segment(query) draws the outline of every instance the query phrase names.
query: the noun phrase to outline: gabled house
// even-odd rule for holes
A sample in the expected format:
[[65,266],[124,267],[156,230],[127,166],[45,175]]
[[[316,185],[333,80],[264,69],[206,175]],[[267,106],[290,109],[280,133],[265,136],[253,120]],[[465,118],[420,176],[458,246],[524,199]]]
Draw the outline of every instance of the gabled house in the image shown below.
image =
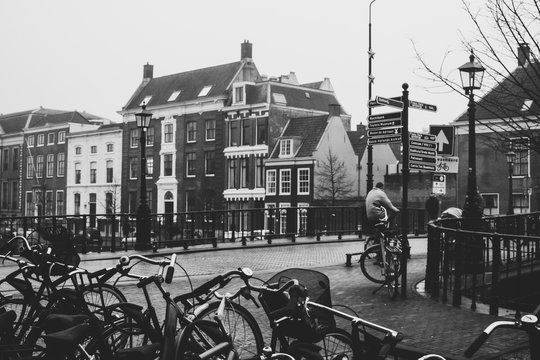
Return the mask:
[[[305,208],[319,204],[336,205],[343,200],[358,199],[357,176],[358,158],[348,136],[339,105],[331,105],[328,114],[314,116],[289,119],[280,136],[277,140],[268,159],[264,163],[266,175],[266,185],[265,208],[269,209],[300,208]],[[300,232],[307,227],[307,212],[299,210],[294,212],[278,211],[273,221],[268,220],[265,228],[274,233],[283,233]],[[336,193],[331,193],[328,185],[329,176],[336,186],[341,186],[344,191]],[[330,171],[330,167],[340,170]]]

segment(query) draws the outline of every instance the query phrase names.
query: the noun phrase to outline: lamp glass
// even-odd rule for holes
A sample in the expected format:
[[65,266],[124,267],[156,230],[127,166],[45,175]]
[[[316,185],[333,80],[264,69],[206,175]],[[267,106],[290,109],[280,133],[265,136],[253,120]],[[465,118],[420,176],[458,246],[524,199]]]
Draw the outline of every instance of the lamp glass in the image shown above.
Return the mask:
[[145,129],[149,127],[151,119],[153,114],[145,111],[146,107],[145,105],[142,106],[142,110],[140,113],[136,113],[135,116],[136,120],[136,124],[138,128],[143,128]]
[[506,155],[506,159],[507,163],[511,164],[514,163],[515,158],[516,154],[512,151],[510,151],[505,154]]
[[477,62],[475,61],[474,55],[470,54],[470,61],[459,67],[460,74],[461,78],[462,86],[466,91],[468,91],[476,89],[480,89],[482,85],[485,68]]

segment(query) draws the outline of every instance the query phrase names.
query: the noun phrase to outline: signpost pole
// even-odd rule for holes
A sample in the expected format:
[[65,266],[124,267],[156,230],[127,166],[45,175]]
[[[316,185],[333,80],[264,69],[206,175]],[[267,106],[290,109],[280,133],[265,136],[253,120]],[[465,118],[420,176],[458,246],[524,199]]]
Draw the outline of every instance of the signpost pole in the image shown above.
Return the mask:
[[402,208],[401,221],[402,239],[403,255],[401,261],[402,278],[401,283],[401,298],[407,298],[407,263],[409,254],[408,239],[408,224],[409,220],[408,211],[408,195],[409,169],[409,140],[408,117],[409,99],[408,84],[405,83],[401,85],[403,89],[402,96],[403,107],[402,114],[402,144],[403,148],[402,185]]

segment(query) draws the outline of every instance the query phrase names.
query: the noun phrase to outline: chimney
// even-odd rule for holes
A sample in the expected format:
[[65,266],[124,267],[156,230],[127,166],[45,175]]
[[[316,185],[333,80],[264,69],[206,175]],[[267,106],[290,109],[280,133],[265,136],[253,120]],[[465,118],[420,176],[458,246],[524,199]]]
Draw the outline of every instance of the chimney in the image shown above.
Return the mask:
[[518,49],[518,66],[524,67],[528,64],[530,55],[530,48],[528,44],[526,43],[520,43]]
[[341,114],[341,108],[340,104],[329,104],[329,115],[332,116],[340,116]]
[[245,40],[241,45],[241,60],[248,59],[252,60],[252,44],[247,40]]
[[145,66],[144,64],[143,73],[143,80],[151,80],[153,77],[153,65],[150,65],[148,62]]

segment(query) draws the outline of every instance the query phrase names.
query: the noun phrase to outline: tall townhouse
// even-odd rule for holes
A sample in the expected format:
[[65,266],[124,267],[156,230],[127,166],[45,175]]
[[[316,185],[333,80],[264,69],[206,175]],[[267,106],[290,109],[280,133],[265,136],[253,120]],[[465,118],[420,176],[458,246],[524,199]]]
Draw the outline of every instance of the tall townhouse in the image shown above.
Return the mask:
[[[79,215],[89,215],[89,226],[95,228],[107,234],[111,233],[109,219],[103,215],[119,213],[121,201],[122,137],[123,131],[123,124],[106,124],[84,131],[74,132],[67,135],[67,158],[68,170],[66,174],[66,208],[68,214]],[[119,227],[114,230],[119,232]]]

